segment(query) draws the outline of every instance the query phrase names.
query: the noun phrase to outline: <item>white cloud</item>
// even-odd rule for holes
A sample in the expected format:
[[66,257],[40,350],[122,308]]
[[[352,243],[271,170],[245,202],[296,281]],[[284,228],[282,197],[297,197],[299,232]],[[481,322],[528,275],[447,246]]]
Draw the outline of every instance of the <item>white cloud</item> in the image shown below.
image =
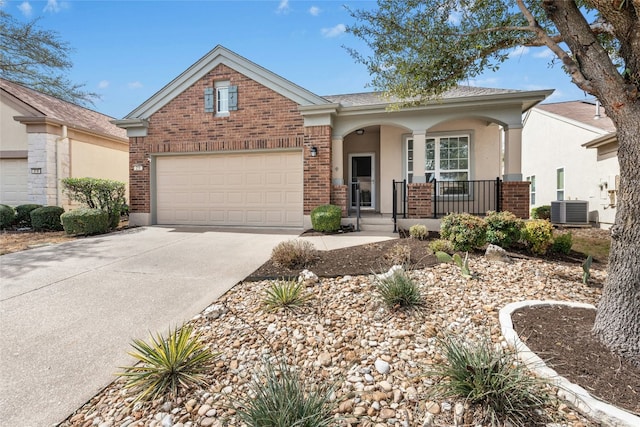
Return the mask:
[[138,89],[143,87],[143,85],[142,83],[138,81],[136,81],[128,83],[128,87],[131,89]]
[[31,16],[32,12],[32,7],[28,1],[25,1],[19,5],[18,8],[22,13],[24,16],[29,17]]
[[289,0],[280,0],[280,2],[277,9],[277,13],[281,13],[285,14],[289,12],[290,11]]
[[495,77],[486,77],[488,78],[478,79],[470,79],[466,81],[462,82],[470,86],[475,87],[490,87],[495,86],[499,83],[499,79]]
[[555,55],[551,50],[547,48],[542,48],[544,49],[539,50],[532,55],[536,58],[548,59],[552,59]]
[[108,86],[109,88],[110,82],[107,80],[101,80],[98,84],[98,88],[101,89],[106,89]]
[[68,8],[69,4],[66,2],[58,2],[58,0],[47,0],[47,3],[43,10],[45,12],[53,13],[57,13],[64,9]]
[[331,38],[340,36],[341,34],[345,33],[347,27],[343,24],[339,24],[335,26],[330,28],[322,28],[321,31],[322,35],[327,38]]
[[523,56],[527,54],[531,48],[523,46],[518,46],[511,50],[511,52],[507,55],[511,58]]
[[310,6],[309,13],[313,16],[317,16],[320,14],[321,10],[319,7],[313,6],[311,8]]

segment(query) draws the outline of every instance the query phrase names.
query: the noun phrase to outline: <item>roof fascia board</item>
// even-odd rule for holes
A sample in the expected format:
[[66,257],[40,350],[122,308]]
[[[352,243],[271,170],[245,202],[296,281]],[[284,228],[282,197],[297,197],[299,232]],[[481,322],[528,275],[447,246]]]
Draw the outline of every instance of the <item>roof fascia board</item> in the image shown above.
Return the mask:
[[112,120],[111,123],[127,131],[127,137],[131,138],[134,137],[146,137],[149,125],[149,121],[145,119],[122,119],[120,120]]
[[582,147],[589,148],[596,148],[612,143],[617,142],[617,132],[612,132],[614,133],[609,133],[582,144]]
[[328,104],[327,100],[291,82],[231,51],[222,46],[218,45],[159,91],[131,112],[124,118],[148,118],[173,99],[216,67],[223,64],[301,105]]
[[128,144],[129,143],[128,139],[115,137],[115,136],[96,131],[80,126],[75,125],[58,119],[42,116],[35,117],[31,116],[14,116],[14,120],[19,122],[27,126],[32,125],[50,125],[58,127],[66,126],[67,128],[89,135],[106,139],[120,143]]

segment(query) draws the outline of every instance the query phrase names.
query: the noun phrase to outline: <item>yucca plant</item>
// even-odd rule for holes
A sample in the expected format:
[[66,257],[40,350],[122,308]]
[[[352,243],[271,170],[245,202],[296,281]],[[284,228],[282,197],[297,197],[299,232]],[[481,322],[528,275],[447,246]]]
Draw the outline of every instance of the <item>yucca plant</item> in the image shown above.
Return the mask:
[[391,309],[408,309],[421,307],[424,303],[423,297],[421,293],[418,285],[409,275],[404,269],[395,271],[390,275],[376,276],[376,286],[381,298],[387,307]]
[[140,362],[134,366],[122,368],[123,372],[116,374],[127,379],[125,387],[132,389],[138,393],[134,401],[144,401],[157,399],[168,392],[175,397],[179,388],[187,389],[194,386],[206,384],[205,375],[212,361],[219,354],[211,352],[205,344],[201,342],[199,334],[194,334],[192,326],[185,326],[179,329],[170,330],[167,339],[158,333],[154,338],[152,334],[150,343],[136,339],[131,344],[135,351],[128,353]]
[[319,385],[309,386],[303,381],[298,373],[281,361],[275,366],[270,362],[266,360],[264,372],[260,375],[253,378],[248,395],[236,405],[237,417],[250,427],[324,427],[333,425],[332,411],[335,405],[330,399],[334,388],[330,385]]
[[308,300],[312,298],[312,294],[305,294],[305,287],[304,283],[293,280],[283,280],[285,279],[272,282],[265,292],[265,296],[263,301],[269,310],[276,310],[280,308],[295,310],[305,304]]
[[500,426],[508,423],[520,427],[544,424],[544,407],[549,404],[551,399],[545,389],[545,381],[530,374],[524,365],[518,362],[515,351],[496,348],[488,339],[478,344],[467,344],[460,338],[448,336],[439,341],[448,363],[434,365],[426,374],[440,379],[433,390],[440,397],[456,397],[468,400],[472,404],[482,405],[485,418],[483,425]]

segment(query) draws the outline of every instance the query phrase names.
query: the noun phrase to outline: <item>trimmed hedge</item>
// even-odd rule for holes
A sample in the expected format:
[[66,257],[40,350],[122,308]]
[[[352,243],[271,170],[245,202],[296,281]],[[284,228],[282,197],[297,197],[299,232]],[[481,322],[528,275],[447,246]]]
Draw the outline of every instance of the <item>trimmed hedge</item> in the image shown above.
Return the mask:
[[31,218],[30,214],[33,210],[44,206],[40,204],[24,204],[18,206],[15,208],[16,212],[16,222],[18,226],[25,227],[31,227]]
[[4,204],[0,204],[0,229],[5,229],[11,226],[14,222],[16,217],[16,213],[13,207]]
[[521,236],[521,230],[523,226],[523,221],[515,216],[513,213],[506,211],[500,212],[488,211],[485,220],[487,225],[486,242],[496,245],[506,249],[519,241]]
[[333,205],[321,205],[312,210],[311,215],[311,221],[313,229],[320,232],[334,232],[339,230],[341,226],[341,220],[342,212],[340,207]]
[[542,205],[531,210],[531,218],[534,219],[550,219],[551,210],[551,206],[549,205]]
[[65,178],[61,181],[65,192],[71,199],[85,205],[85,207],[101,209],[109,215],[110,228],[117,228],[119,224],[121,214],[126,203],[125,194],[126,183],[105,179],[101,179],[86,177],[81,178]]
[[552,245],[554,240],[553,237],[553,226],[548,220],[540,219],[526,221],[522,233],[522,237],[531,252],[537,255],[544,255]]
[[64,211],[63,207],[53,206],[45,206],[32,210],[30,214],[32,227],[34,231],[62,231],[63,227],[60,218]]
[[85,208],[79,208],[62,214],[60,218],[66,234],[73,235],[81,235],[102,234],[109,231],[109,215],[104,211],[99,209]]

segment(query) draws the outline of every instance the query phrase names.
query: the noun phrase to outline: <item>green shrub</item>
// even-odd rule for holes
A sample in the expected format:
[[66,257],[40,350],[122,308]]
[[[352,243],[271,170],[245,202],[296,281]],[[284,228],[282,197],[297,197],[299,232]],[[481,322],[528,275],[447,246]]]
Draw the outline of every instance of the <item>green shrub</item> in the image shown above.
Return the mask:
[[16,217],[16,213],[13,207],[4,204],[0,204],[0,229],[5,229],[9,227],[14,224]]
[[15,207],[16,213],[16,222],[18,226],[23,227],[31,227],[31,218],[30,214],[33,210],[38,208],[43,207],[43,205],[37,204],[22,204],[24,205],[19,205]]
[[508,248],[519,241],[521,236],[521,230],[523,226],[523,221],[515,216],[513,213],[506,211],[498,212],[488,211],[485,220],[487,225],[486,240],[489,243],[497,245],[503,248]]
[[107,213],[99,209],[83,208],[79,208],[62,214],[61,219],[65,232],[70,235],[76,235],[74,234],[84,235],[99,234],[106,233],[109,229],[109,217]]
[[550,219],[551,209],[550,205],[542,205],[531,210],[531,218],[534,219]]
[[63,207],[51,206],[45,206],[32,210],[30,213],[32,227],[34,231],[62,231],[63,227],[60,218],[64,211]]
[[465,213],[459,214],[449,214],[442,219],[441,226],[441,237],[447,239],[452,243],[454,250],[459,251],[468,251],[475,248],[482,247],[486,242],[486,231],[487,227],[486,223],[482,218]]
[[235,404],[238,418],[249,427],[327,427],[335,424],[332,413],[335,406],[331,399],[334,388],[329,385],[316,385],[310,386],[302,379],[298,373],[281,361],[276,368],[268,360],[264,369],[259,375],[255,377],[250,385],[250,390],[242,400]]
[[313,295],[308,294],[304,294],[305,287],[304,283],[293,280],[280,280],[272,282],[266,291],[265,297],[263,301],[269,310],[276,310],[279,308],[294,310],[305,304]]
[[544,409],[551,399],[546,390],[546,383],[541,379],[530,374],[525,365],[519,362],[516,352],[511,350],[502,350],[486,340],[478,344],[467,344],[462,337],[447,336],[440,341],[447,363],[433,365],[427,374],[440,379],[433,388],[437,395],[443,398],[457,397],[466,400],[475,405],[480,405],[483,410],[484,418],[482,425],[501,426],[510,424],[516,426],[545,425],[547,415]]
[[419,240],[423,240],[427,238],[428,236],[428,229],[426,225],[420,224],[415,224],[409,228],[409,233],[411,237]]
[[315,260],[317,255],[315,247],[311,242],[303,240],[290,240],[279,243],[272,251],[271,260],[278,266],[288,268],[305,267]]
[[454,252],[453,244],[448,240],[444,239],[437,239],[430,242],[428,246],[434,253],[440,252],[444,252],[450,254]]
[[418,285],[409,275],[405,270],[401,269],[392,272],[376,276],[376,288],[382,300],[388,308],[393,310],[418,308],[424,305],[424,301]]
[[85,205],[85,207],[104,210],[109,216],[109,224],[110,228],[116,228],[119,224],[121,213],[126,203],[125,194],[125,183],[117,181],[85,177],[83,178],[65,178],[61,181],[65,192],[71,199]]
[[160,333],[155,337],[151,336],[151,343],[147,343],[141,340],[134,340],[132,346],[136,351],[128,353],[140,362],[134,366],[121,369],[125,370],[117,375],[127,378],[125,387],[133,389],[137,394],[135,401],[156,399],[169,392],[175,397],[179,388],[188,388],[198,385],[206,385],[205,375],[210,371],[210,364],[217,355],[211,352],[206,345],[199,340],[200,336],[193,333],[193,328],[188,325],[182,328],[170,331],[167,340]]
[[570,253],[572,247],[573,241],[571,232],[567,232],[554,237],[553,243],[551,248],[552,252],[565,254],[565,255]]
[[321,205],[312,210],[311,215],[311,221],[313,229],[320,232],[334,232],[339,230],[341,226],[341,220],[342,212],[340,207],[333,205]]
[[553,228],[551,223],[547,220],[539,219],[526,221],[522,233],[522,238],[525,242],[532,253],[540,255],[545,254],[553,242]]

